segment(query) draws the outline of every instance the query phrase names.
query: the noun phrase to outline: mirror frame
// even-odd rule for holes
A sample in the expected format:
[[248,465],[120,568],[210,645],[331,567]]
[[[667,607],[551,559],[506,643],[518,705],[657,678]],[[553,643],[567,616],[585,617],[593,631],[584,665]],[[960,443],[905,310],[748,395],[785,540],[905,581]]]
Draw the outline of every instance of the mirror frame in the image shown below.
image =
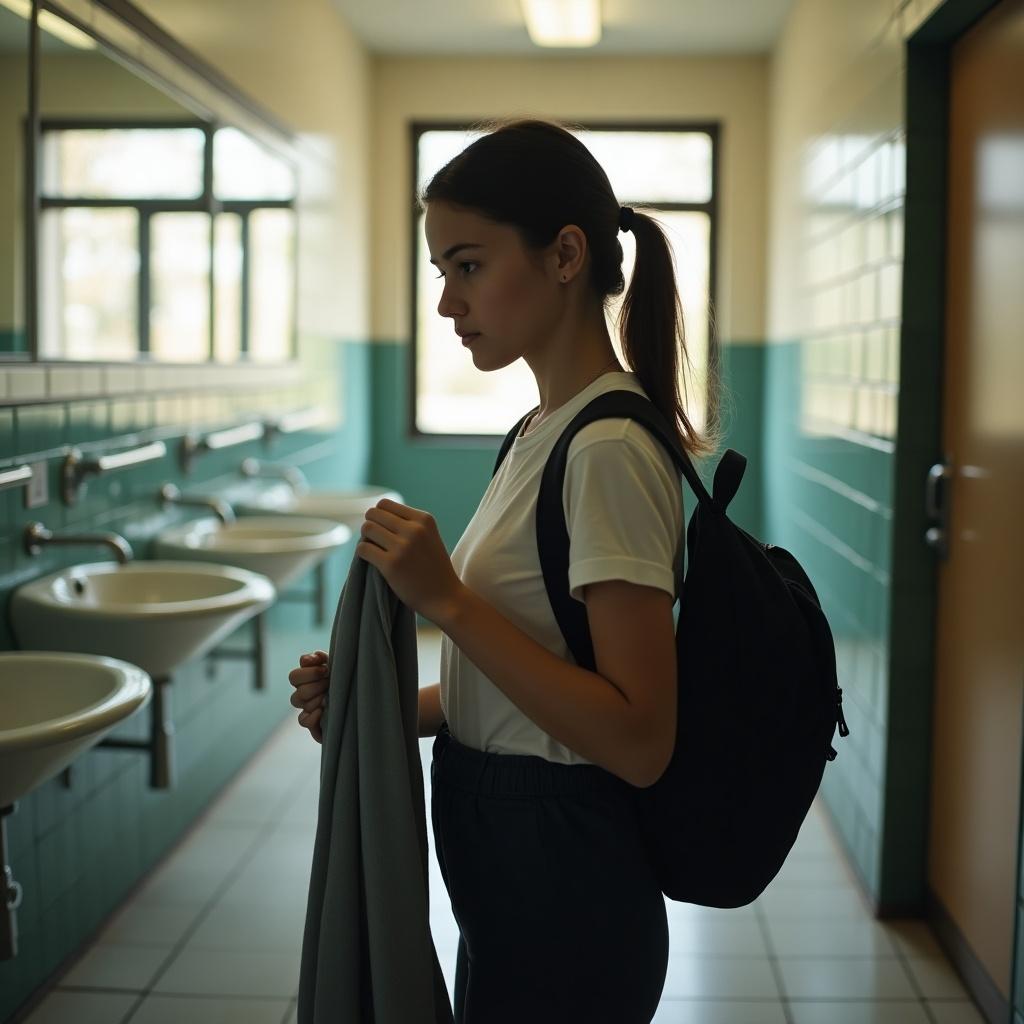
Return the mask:
[[[177,40],[127,0],[32,0],[29,33],[29,70],[25,170],[24,286],[26,353],[0,353],[0,367],[27,363],[49,365],[154,365],[185,368],[278,367],[298,362],[298,273],[293,274],[293,319],[289,358],[281,362],[255,362],[245,357],[226,364],[212,358],[199,362],[170,362],[147,359],[144,353],[125,361],[39,359],[39,271],[40,189],[39,174],[41,141],[39,12],[47,10],[96,40],[99,45],[139,76],[215,127],[230,126],[241,130],[292,166],[298,184],[302,152],[295,132],[253,100],[212,66]],[[299,218],[295,218],[296,257],[298,252]]]

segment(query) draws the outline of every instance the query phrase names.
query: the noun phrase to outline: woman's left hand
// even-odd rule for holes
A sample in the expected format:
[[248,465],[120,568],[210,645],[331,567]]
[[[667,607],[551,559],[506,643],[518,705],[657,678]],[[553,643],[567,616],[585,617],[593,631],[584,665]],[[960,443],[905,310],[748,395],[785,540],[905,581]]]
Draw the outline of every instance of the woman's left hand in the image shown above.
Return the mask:
[[434,518],[430,513],[384,498],[366,511],[361,530],[362,539],[356,546],[356,554],[379,570],[399,599],[411,609],[439,625],[455,601],[462,586],[439,534]]

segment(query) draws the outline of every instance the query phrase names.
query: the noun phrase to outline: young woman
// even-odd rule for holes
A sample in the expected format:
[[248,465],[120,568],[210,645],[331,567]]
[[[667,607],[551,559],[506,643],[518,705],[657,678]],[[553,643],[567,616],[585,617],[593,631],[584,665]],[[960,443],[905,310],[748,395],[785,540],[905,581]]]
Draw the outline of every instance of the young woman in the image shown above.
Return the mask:
[[[547,457],[566,424],[595,396],[618,388],[645,395],[666,415],[692,459],[714,453],[719,439],[695,432],[679,399],[679,354],[687,355],[670,249],[656,220],[618,204],[605,173],[582,143],[558,123],[520,119],[496,125],[437,172],[422,195],[430,257],[445,281],[437,312],[449,318],[478,369],[491,373],[524,358],[536,377],[540,403],[520,432],[449,559],[430,513],[385,500],[367,511],[357,554],[379,568],[400,599],[442,628],[441,682],[420,692],[420,736],[435,736],[431,769],[433,842],[460,932],[454,995],[456,1024],[511,1024],[577,1021],[593,1024],[648,1024],[658,1007],[667,968],[668,934],[664,899],[642,847],[629,794],[656,781],[671,757],[675,739],[676,685],[673,608],[683,529],[681,475],[660,443],[630,419],[605,419],[583,427],[569,448],[563,500],[570,537],[569,590],[586,606],[598,672],[580,669],[561,635],[546,594],[536,544],[535,517],[540,478]],[[318,739],[327,655],[316,651],[290,673],[299,720]],[[619,230],[635,233],[636,261],[618,329],[628,371],[621,368],[605,324],[606,301],[624,289]]]

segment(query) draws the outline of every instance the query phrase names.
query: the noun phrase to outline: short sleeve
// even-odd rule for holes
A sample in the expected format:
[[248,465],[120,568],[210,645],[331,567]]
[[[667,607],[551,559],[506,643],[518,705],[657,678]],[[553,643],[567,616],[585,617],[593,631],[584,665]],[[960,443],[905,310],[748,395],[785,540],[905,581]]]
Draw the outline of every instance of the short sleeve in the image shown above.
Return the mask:
[[616,579],[656,587],[676,596],[674,570],[676,555],[682,542],[683,518],[681,476],[667,453],[662,453],[660,444],[641,426],[629,420],[609,419],[586,425],[573,439],[567,459],[563,501],[570,541],[569,585],[571,597],[583,602],[582,588],[590,583]]

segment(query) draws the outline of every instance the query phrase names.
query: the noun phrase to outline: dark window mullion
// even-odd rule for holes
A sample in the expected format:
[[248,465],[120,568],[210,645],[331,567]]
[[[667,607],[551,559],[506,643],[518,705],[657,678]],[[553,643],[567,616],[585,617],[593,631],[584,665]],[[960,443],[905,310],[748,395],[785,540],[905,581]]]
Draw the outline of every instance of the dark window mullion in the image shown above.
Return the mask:
[[256,199],[252,200],[219,200],[216,209],[241,214],[251,212],[255,210],[268,208],[279,209],[293,209],[295,204],[293,199],[276,200],[272,199]]
[[207,123],[204,127],[203,191],[203,197],[207,210],[213,212],[214,200],[213,176],[214,172],[214,133],[217,127],[211,123]]
[[240,353],[244,358],[249,355],[249,302],[251,261],[250,254],[249,213],[246,211],[239,214],[241,223],[240,238],[240,244],[242,257],[241,266],[241,328]]
[[208,305],[208,354],[207,359],[211,361],[215,360],[215,351],[214,347],[216,306],[215,297],[216,278],[215,259],[215,215],[211,214],[208,221],[209,231]]
[[151,239],[150,234],[151,211],[137,208],[139,220],[138,225],[139,270],[138,285],[138,312],[139,350],[140,354],[148,354],[150,350],[150,307],[151,303],[150,254]]
[[207,207],[203,200],[149,199],[136,199],[120,197],[105,198],[61,197],[44,197],[39,200],[41,209],[57,209],[69,207],[102,209],[131,207],[151,213],[166,212],[206,212]]
[[215,346],[216,328],[215,324],[216,308],[216,269],[215,265],[216,247],[216,219],[222,208],[218,202],[214,190],[214,146],[215,134],[219,125],[209,121],[204,127],[203,197],[209,217],[209,250],[210,256],[208,282],[209,313],[208,360],[214,361],[216,357]]

